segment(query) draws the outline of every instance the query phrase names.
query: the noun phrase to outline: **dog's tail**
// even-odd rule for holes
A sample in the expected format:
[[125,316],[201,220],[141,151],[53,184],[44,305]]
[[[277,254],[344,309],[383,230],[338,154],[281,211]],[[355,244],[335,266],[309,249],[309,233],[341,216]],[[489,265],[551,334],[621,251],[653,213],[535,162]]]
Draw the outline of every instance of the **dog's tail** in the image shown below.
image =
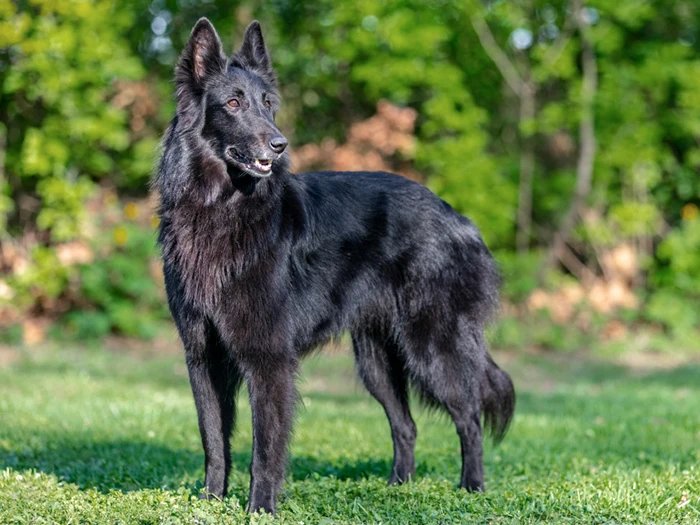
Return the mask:
[[484,426],[490,434],[495,443],[499,443],[506,433],[514,413],[516,399],[513,384],[508,374],[499,368],[487,353],[487,367],[482,380],[481,391],[481,399],[484,422]]

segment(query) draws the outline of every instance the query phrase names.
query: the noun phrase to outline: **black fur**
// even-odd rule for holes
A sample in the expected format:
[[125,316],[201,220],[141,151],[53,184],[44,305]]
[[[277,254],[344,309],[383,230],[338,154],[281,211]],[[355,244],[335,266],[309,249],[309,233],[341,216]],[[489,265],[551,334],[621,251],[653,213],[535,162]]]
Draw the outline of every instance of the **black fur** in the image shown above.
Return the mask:
[[162,248],[168,303],[184,344],[205,453],[206,489],[210,495],[224,497],[230,468],[229,437],[234,424],[234,398],[240,384],[247,383],[253,415],[253,454],[248,509],[272,511],[282,483],[296,397],[294,384],[299,358],[331,337],[348,330],[352,336],[358,371],[368,390],[386,410],[394,443],[394,461],[389,483],[402,483],[413,476],[416,429],[409,410],[408,391],[412,385],[428,403],[444,408],[454,420],[461,442],[463,465],[460,486],[470,490],[483,490],[481,415],[496,438],[503,437],[514,410],[514,391],[509,377],[488,357],[483,328],[497,307],[499,277],[494,263],[475,226],[421,185],[390,173],[288,173],[285,140],[273,120],[279,103],[274,76],[258,22],[250,24],[241,49],[227,59],[213,26],[204,18],[197,23],[176,70],[178,113],[167,132],[155,187],[161,197],[159,242]]

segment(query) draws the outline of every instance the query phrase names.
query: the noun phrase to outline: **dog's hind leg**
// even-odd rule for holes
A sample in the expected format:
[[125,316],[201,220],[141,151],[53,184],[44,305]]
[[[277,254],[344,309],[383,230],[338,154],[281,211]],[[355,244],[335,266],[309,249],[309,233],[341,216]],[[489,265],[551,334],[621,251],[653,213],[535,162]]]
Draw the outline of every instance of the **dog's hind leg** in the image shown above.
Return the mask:
[[[477,340],[470,331],[458,328],[457,330],[442,330],[442,339],[433,339],[434,343],[418,344],[412,349],[411,376],[415,385],[428,402],[443,407],[453,419],[460,441],[462,461],[460,487],[472,491],[484,491],[484,484],[481,416],[480,385],[485,358],[481,354],[482,350]],[[432,339],[423,333],[421,339],[413,338],[414,343]]]
[[353,333],[353,345],[359,375],[369,392],[383,407],[388,418],[391,429],[394,451],[394,459],[389,484],[403,483],[415,474],[414,450],[416,437],[416,427],[409,410],[407,382],[403,363],[400,359],[397,346],[390,340],[380,338],[369,331]]
[[471,396],[479,395],[472,391],[468,398],[458,399],[456,392],[446,397],[445,407],[452,418],[456,427],[460,440],[462,460],[462,469],[460,483],[460,487],[472,492],[482,492],[484,488],[482,433],[480,418],[480,411],[477,403],[473,402]]

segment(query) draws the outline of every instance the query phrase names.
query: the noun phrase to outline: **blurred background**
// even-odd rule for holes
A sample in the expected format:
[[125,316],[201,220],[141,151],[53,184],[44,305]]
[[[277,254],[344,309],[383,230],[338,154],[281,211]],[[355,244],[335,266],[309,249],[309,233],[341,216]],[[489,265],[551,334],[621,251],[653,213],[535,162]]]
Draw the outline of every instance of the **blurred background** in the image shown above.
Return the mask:
[[155,198],[149,195],[149,179],[158,156],[158,141],[175,111],[171,73],[195,20],[205,15],[214,23],[229,51],[239,44],[244,28],[254,17],[261,21],[278,75],[284,103],[277,122],[292,144],[294,169],[389,169],[421,182],[477,223],[504,271],[503,316],[492,332],[493,345],[504,349],[618,355],[629,351],[652,356],[700,353],[700,4],[695,0],[532,0],[510,1],[389,0],[333,1],[103,0],[0,1],[0,339],[4,345],[35,344],[47,340],[105,339],[158,341],[170,328],[155,243]]

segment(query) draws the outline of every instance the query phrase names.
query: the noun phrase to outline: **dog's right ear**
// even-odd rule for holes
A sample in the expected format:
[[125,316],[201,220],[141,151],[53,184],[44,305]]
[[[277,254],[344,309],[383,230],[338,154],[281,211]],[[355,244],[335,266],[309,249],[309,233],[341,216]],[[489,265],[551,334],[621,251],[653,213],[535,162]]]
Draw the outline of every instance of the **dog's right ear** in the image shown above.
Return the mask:
[[188,41],[181,55],[176,68],[175,80],[177,90],[178,116],[187,125],[192,125],[192,118],[196,114],[207,80],[213,75],[225,70],[227,58],[224,54],[221,42],[215,29],[209,20],[202,17],[195,25]]

